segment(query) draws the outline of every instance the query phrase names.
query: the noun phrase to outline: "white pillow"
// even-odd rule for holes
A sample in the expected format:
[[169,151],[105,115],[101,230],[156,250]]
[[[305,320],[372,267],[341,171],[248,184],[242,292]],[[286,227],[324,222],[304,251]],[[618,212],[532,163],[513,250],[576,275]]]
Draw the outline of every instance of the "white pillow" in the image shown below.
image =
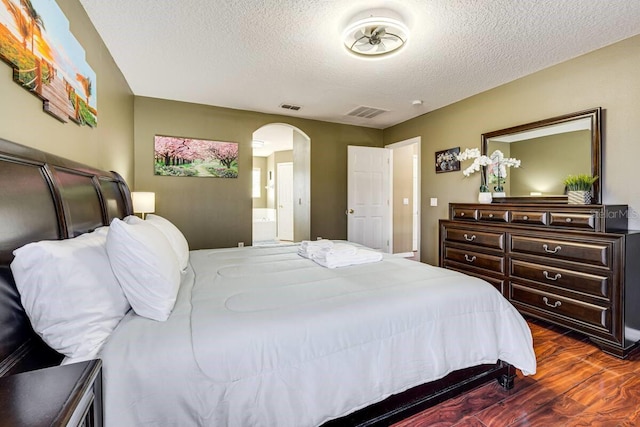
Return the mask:
[[140,217],[134,215],[131,215],[127,216],[122,220],[128,224],[133,225],[139,223],[143,221]]
[[172,223],[168,220],[160,216],[152,214],[148,214],[146,217],[146,221],[150,222],[162,232],[169,241],[178,259],[179,266],[183,271],[187,267],[189,259],[189,248],[188,243],[182,232]]
[[154,226],[146,221],[142,221],[129,224],[116,218],[112,221],[106,244],[108,254],[112,269],[134,311],[141,316],[160,321],[166,320],[172,311],[177,295],[181,278],[180,269],[174,252],[167,238]]
[[130,307],[111,269],[105,246],[107,238],[108,227],[102,227],[97,230],[71,239],[30,243],[14,251],[15,258],[11,266],[22,303],[34,329],[50,347],[68,357],[83,360],[94,358],[114,329]]

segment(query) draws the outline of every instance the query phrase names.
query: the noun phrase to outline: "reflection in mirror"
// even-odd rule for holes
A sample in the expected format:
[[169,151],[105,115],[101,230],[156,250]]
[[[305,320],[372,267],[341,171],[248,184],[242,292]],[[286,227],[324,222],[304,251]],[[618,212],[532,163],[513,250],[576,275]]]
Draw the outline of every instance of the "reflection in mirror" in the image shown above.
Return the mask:
[[[564,202],[565,189],[563,181],[568,175],[584,174],[600,176],[594,187],[594,203],[600,203],[601,176],[600,167],[600,108],[599,108],[483,134],[483,154],[489,155],[496,150],[502,151],[505,157],[511,157],[521,160],[521,168],[508,168],[504,189],[508,198],[515,198],[531,201],[557,199]],[[489,179],[489,185],[492,190],[494,185]]]

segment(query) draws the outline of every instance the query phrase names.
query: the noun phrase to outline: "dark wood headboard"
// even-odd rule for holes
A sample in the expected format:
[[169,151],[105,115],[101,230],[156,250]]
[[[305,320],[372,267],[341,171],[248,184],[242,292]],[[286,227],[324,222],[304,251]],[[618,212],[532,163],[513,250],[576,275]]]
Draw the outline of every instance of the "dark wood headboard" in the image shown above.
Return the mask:
[[70,238],[91,231],[100,226],[109,224],[113,218],[122,218],[132,213],[131,195],[126,183],[118,173],[103,171],[31,148],[0,139],[0,376],[55,365],[62,361],[62,356],[45,345],[32,329],[23,308],[9,267],[13,257],[12,251],[29,242]]

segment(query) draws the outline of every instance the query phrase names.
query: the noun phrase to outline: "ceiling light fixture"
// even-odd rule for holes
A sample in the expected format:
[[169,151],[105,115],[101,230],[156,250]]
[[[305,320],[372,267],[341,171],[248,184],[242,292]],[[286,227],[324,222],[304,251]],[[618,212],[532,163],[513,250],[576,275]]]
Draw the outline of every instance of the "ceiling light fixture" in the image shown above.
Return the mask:
[[347,27],[343,33],[343,40],[344,44],[349,51],[361,57],[370,58],[384,56],[397,51],[407,43],[409,32],[408,28],[398,19],[386,16],[374,16],[372,15],[366,18],[357,20]]
[[265,143],[264,141],[260,140],[254,140],[256,139],[252,140],[252,148],[260,148],[264,147]]

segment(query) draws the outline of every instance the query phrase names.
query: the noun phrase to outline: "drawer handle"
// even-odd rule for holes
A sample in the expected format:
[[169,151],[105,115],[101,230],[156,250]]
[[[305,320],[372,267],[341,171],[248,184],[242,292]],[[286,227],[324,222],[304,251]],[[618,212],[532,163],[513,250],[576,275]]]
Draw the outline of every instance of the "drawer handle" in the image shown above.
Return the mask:
[[550,250],[548,245],[547,244],[543,244],[543,248],[545,252],[549,253],[554,254],[561,250],[562,249],[561,246],[556,246],[555,249],[551,250]]
[[468,254],[465,254],[465,259],[466,261],[471,263],[475,261],[476,260],[476,256],[469,257]]
[[572,218],[569,217],[564,220],[568,223],[571,223],[572,222]]
[[495,216],[493,214],[489,214],[488,216],[489,218],[493,218]]
[[547,297],[543,297],[543,302],[548,306],[554,308],[560,307],[561,305],[561,301],[557,301],[553,304],[550,304],[549,301]]
[[523,216],[523,220],[525,220],[525,221],[529,220],[529,216],[525,215]]
[[460,215],[461,217],[465,216],[465,212],[461,212]]
[[476,235],[471,235],[471,237],[467,237],[469,236],[465,233],[464,236],[465,240],[470,241],[474,241],[476,239]]
[[553,277],[550,276],[548,272],[548,271],[544,270],[543,273],[544,277],[549,280],[555,281],[561,278],[563,276],[559,273],[555,274],[555,276]]

